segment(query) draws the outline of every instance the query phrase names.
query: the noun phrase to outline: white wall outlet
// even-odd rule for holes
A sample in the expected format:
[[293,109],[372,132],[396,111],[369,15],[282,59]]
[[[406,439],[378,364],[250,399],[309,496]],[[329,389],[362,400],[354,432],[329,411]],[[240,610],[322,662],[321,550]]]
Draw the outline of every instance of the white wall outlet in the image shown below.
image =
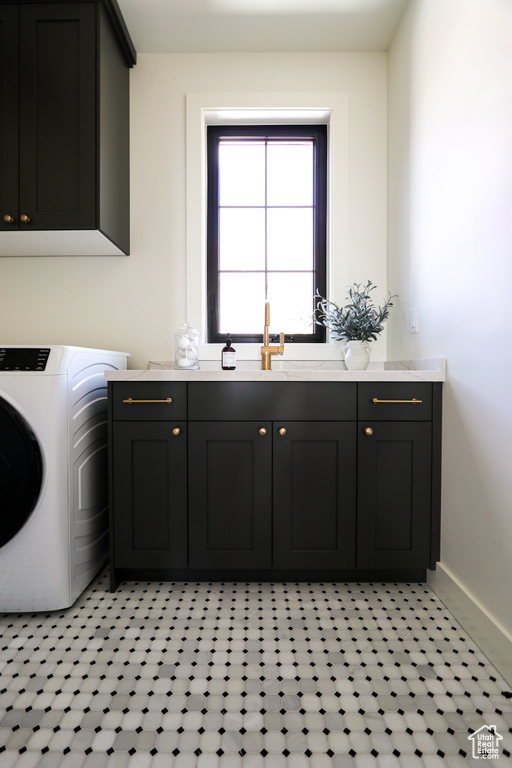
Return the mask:
[[410,308],[410,334],[418,333],[418,312],[417,307]]

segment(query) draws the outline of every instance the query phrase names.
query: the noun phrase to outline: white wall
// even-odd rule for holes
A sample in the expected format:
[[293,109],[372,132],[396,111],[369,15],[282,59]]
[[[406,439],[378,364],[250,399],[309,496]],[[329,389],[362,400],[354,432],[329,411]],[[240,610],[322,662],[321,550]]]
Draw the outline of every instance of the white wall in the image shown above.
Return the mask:
[[[481,604],[504,631],[512,634],[512,332],[510,304],[512,284],[512,10],[511,0],[412,0],[389,54],[389,235],[388,280],[400,296],[400,312],[390,321],[389,357],[430,357],[445,354],[449,368],[444,398],[442,568],[474,601]],[[408,309],[417,305],[420,333],[411,336],[407,331]]]
[[386,54],[173,54],[169,55],[141,55],[131,74],[131,170],[132,252],[129,257],[91,258],[3,258],[0,262],[0,338],[3,343],[65,343],[112,348],[132,353],[131,368],[146,368],[149,360],[173,359],[173,333],[186,320],[186,149],[185,98],[187,93],[230,92],[345,92],[349,101],[349,200],[347,242],[342,250],[349,255],[345,268],[348,282],[370,278],[377,283],[383,298],[386,292],[386,164],[387,75]]

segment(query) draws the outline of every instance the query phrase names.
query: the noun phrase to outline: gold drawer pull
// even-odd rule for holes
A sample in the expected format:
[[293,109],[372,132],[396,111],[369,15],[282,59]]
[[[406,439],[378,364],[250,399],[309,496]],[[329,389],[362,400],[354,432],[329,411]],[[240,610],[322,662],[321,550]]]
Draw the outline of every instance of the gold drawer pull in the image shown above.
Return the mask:
[[375,404],[390,403],[400,403],[415,404],[419,404],[423,402],[423,401],[419,399],[413,398],[409,400],[385,400],[374,398],[370,401]]
[[172,398],[160,399],[134,399],[130,398],[125,399],[121,402],[128,404],[147,403],[169,403],[167,404],[173,403]]

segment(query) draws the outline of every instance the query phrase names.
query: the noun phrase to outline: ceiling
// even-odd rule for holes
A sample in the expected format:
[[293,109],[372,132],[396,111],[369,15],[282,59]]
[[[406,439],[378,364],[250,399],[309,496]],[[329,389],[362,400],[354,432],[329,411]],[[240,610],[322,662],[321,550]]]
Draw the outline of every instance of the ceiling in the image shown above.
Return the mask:
[[235,52],[354,52],[387,50],[409,0],[117,0],[138,53]]

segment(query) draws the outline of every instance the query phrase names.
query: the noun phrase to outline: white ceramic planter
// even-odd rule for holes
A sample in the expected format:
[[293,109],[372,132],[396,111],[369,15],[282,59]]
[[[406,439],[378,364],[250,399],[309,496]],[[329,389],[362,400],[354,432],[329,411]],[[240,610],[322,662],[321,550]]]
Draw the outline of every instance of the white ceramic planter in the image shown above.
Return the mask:
[[348,370],[366,370],[370,361],[371,348],[368,342],[353,340],[347,342],[343,349],[345,362]]

